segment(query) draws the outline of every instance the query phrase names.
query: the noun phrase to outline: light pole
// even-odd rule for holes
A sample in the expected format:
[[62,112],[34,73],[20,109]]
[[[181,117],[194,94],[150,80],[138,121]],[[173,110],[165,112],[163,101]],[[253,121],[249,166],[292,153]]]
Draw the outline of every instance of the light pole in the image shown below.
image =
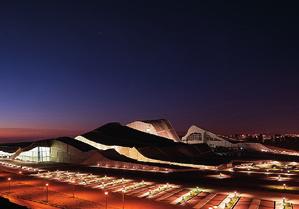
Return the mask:
[[49,184],[47,183],[45,184],[46,188],[46,202],[48,202],[48,188]]
[[10,183],[11,185],[10,181],[11,183],[11,178],[10,177],[6,180],[8,180],[8,190],[10,194],[11,187]]
[[107,191],[103,194],[105,194],[106,200],[106,207],[105,208],[107,209],[108,203],[108,192]]
[[75,181],[72,181],[72,197],[75,198]]
[[75,198],[75,184],[73,184],[73,198]]
[[125,207],[125,189],[123,186],[122,191],[122,209],[126,208]]

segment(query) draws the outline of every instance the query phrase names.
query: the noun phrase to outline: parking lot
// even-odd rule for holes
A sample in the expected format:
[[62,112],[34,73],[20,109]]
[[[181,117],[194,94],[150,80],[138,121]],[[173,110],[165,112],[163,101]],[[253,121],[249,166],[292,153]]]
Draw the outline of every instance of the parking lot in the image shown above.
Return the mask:
[[[161,202],[162,206],[169,205],[169,207],[178,207],[202,209],[220,208],[233,209],[231,208],[242,209],[266,209],[283,208],[283,204],[289,203],[287,199],[274,201],[258,197],[250,197],[246,194],[238,193],[237,191],[225,192],[219,192],[210,189],[198,187],[186,187],[183,185],[157,182],[153,181],[124,178],[113,176],[61,170],[49,171],[28,166],[21,166],[6,162],[1,162],[1,166],[11,170],[19,176],[26,177],[35,180],[33,181],[47,182],[51,185],[50,190],[52,200],[59,199],[64,195],[64,199],[68,199],[72,196],[78,198],[79,190],[90,191],[88,190],[96,191],[100,194],[107,193],[125,197],[127,199],[132,198],[142,204],[146,201],[156,202],[158,206]],[[54,190],[53,184],[69,185],[67,191],[67,197],[59,191]],[[33,192],[44,193],[44,189],[41,185],[38,192],[38,187],[30,190]],[[298,204],[291,204],[292,208],[298,209]],[[87,201],[80,205],[89,204],[87,198],[80,201]],[[44,195],[37,196],[42,202],[44,199]],[[64,204],[61,200],[58,205],[56,200],[56,206],[61,206]],[[30,196],[31,194],[24,194],[22,196]],[[121,203],[116,203],[116,208]],[[103,207],[99,203],[98,208]],[[20,183],[18,187],[23,187]],[[5,189],[5,185],[1,190]]]

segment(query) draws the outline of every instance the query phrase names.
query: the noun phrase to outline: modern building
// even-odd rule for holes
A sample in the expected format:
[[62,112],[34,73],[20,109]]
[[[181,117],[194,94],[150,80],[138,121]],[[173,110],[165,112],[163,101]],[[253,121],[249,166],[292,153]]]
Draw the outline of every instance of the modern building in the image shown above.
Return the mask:
[[14,152],[9,155],[10,160],[11,159],[29,162],[47,162],[68,163],[77,163],[79,164],[84,163],[85,160],[93,156],[93,155],[97,155],[101,157],[100,153],[97,153],[94,148],[86,144],[76,141],[73,138],[63,137],[61,138],[44,140],[23,144],[13,144],[9,147],[1,147],[2,151],[4,150],[8,151],[14,149]]
[[[229,163],[233,160],[239,158],[239,154],[234,157],[230,152],[231,147],[233,152],[241,150],[246,151],[241,153],[249,153],[246,159],[254,158],[258,155],[262,159],[266,159],[273,158],[273,155],[283,155],[281,159],[289,159],[292,154],[294,161],[299,157],[299,152],[284,150],[257,143],[249,143],[234,141],[227,139],[195,126],[191,126],[185,136],[180,139],[171,125],[168,120],[163,120],[137,121],[133,122],[127,125],[122,125],[119,123],[108,123],[96,129],[73,138],[64,137],[53,139],[31,142],[0,145],[0,157],[15,160],[38,163],[49,162],[92,165],[99,164],[113,164],[122,167],[134,165],[134,167],[142,166],[173,167],[196,168],[200,169],[213,168]],[[228,149],[214,149],[219,147]],[[223,150],[229,154],[224,153]],[[223,157],[224,155],[230,157]]]
[[[213,153],[209,147],[199,145],[193,146],[175,142],[173,140],[163,137],[158,136],[155,134],[151,134],[132,128],[128,126],[124,126],[118,123],[111,123],[77,137],[75,139],[94,147],[99,150],[113,150],[119,154],[135,161],[145,163],[154,163],[162,165],[171,165],[187,167],[202,168],[208,166],[213,166],[218,165],[219,161],[223,162],[217,154]],[[142,123],[134,123],[138,125]],[[209,160],[211,159],[216,159],[213,161]]]
[[213,133],[198,127],[194,125],[192,125],[188,130],[186,135],[183,138],[182,136],[181,142],[189,144],[196,144],[205,143],[214,148],[217,147],[232,147],[233,145],[232,143],[224,139]]
[[14,154],[12,153],[11,153],[0,150],[0,158],[8,158],[12,155]]
[[232,139],[225,138],[217,135],[211,132],[198,127],[193,125],[188,129],[187,133],[183,138],[182,136],[181,142],[189,144],[200,144],[204,143],[208,145],[209,147],[214,148],[219,148],[219,147],[231,149],[236,150],[245,150],[253,152],[259,152],[277,154],[298,155],[299,157],[299,152],[289,150],[289,151],[286,150],[282,152],[282,151],[276,148],[267,146],[260,143],[245,142]]

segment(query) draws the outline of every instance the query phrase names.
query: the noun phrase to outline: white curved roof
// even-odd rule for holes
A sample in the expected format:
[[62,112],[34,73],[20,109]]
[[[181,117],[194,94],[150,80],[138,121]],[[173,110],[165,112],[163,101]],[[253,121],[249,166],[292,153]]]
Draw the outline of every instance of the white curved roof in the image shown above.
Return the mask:
[[[199,127],[194,125],[192,125],[188,130],[186,134],[182,139],[183,142],[187,142],[188,140],[188,138],[191,134],[198,133],[202,134],[202,137],[207,136],[208,136],[213,139],[221,141],[225,141],[224,139],[211,132],[210,132]],[[197,143],[201,143],[203,142],[199,142]],[[194,143],[196,143],[195,141]]]
[[127,125],[128,127],[147,133],[170,139],[177,142],[180,141],[180,140],[175,130],[169,121],[165,119],[160,119],[156,120],[145,120],[135,121],[128,124]]

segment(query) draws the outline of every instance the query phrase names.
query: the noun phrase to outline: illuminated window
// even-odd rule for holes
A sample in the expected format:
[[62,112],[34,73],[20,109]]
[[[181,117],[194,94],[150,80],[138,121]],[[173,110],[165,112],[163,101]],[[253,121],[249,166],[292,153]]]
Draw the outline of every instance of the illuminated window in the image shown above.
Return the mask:
[[187,141],[202,141],[202,137],[201,133],[194,133],[190,134],[187,138]]
[[3,158],[7,158],[12,155],[12,153],[8,153],[6,152],[0,151],[0,157]]
[[18,157],[17,155],[17,159],[25,161],[42,162],[46,161],[50,161],[50,147],[36,147],[32,149],[31,150],[22,152]]

